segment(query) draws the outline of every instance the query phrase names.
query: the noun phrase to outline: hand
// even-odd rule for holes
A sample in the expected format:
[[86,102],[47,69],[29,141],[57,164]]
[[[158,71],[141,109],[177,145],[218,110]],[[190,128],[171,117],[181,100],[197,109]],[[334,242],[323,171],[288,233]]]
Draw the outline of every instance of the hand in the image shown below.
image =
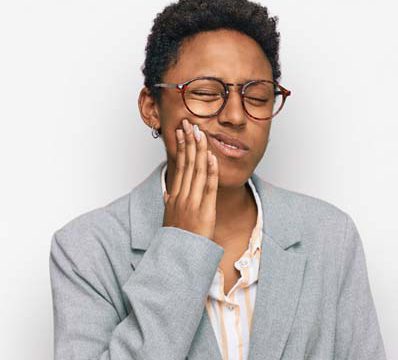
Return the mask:
[[214,241],[214,237],[216,218],[216,202],[218,183],[218,162],[216,157],[207,148],[207,139],[204,133],[199,130],[200,136],[199,142],[194,135],[193,126],[184,118],[183,123],[184,132],[181,128],[176,130],[177,146],[176,165],[176,169],[170,193],[164,192],[165,209],[163,221],[163,226],[171,226],[180,228],[206,237]]

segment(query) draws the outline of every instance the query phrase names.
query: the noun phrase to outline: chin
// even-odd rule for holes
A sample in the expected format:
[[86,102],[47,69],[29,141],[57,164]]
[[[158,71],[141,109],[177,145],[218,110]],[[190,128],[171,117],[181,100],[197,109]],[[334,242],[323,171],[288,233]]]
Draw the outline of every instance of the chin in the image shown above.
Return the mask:
[[243,169],[230,167],[219,165],[218,187],[233,188],[237,188],[243,186],[247,182],[249,177],[251,176],[251,172],[248,172],[247,168]]

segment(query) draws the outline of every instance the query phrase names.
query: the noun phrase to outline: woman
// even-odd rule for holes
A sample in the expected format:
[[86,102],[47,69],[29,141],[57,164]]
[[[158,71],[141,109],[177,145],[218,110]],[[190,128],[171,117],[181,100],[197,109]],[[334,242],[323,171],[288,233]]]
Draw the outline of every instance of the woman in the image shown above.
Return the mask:
[[158,165],[150,175],[129,193],[100,208],[77,217],[53,235],[50,262],[55,324],[55,356],[56,360],[73,359],[129,360],[134,359],[353,359],[385,359],[384,349],[368,280],[362,242],[350,215],[325,201],[277,187],[261,179],[254,171],[264,154],[268,142],[272,118],[281,110],[291,92],[279,84],[280,68],[278,60],[279,34],[276,30],[276,18],[269,17],[266,8],[246,0],[183,0],[168,6],[157,17],[148,39],[144,69],[145,83],[138,100],[142,120],[150,127],[155,138],[162,136],[168,159]]

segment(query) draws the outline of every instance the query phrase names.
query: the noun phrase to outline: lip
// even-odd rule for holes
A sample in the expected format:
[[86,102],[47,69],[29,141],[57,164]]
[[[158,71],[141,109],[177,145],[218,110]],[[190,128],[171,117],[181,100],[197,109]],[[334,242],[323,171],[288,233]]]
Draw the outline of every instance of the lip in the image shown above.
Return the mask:
[[[214,148],[216,148],[218,152],[227,157],[232,158],[241,158],[245,156],[248,152],[248,146],[241,142],[239,142],[239,146],[241,146],[237,149],[234,149],[223,144],[219,141],[215,135],[208,133],[208,137],[210,141]],[[235,142],[231,142],[232,144]],[[235,143],[236,145],[236,140]]]
[[227,135],[223,133],[213,133],[207,132],[209,136],[214,138],[227,144],[233,145],[237,147],[241,150],[249,150],[249,146],[245,143],[237,138],[234,138]]

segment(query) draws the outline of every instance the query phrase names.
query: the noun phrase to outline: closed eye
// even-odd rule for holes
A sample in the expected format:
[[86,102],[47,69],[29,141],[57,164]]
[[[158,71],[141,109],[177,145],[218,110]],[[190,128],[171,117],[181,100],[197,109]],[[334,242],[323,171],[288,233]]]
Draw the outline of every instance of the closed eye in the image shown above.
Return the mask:
[[264,103],[268,102],[269,99],[267,98],[257,98],[253,97],[245,96],[245,100],[246,98],[247,100],[257,102]]

